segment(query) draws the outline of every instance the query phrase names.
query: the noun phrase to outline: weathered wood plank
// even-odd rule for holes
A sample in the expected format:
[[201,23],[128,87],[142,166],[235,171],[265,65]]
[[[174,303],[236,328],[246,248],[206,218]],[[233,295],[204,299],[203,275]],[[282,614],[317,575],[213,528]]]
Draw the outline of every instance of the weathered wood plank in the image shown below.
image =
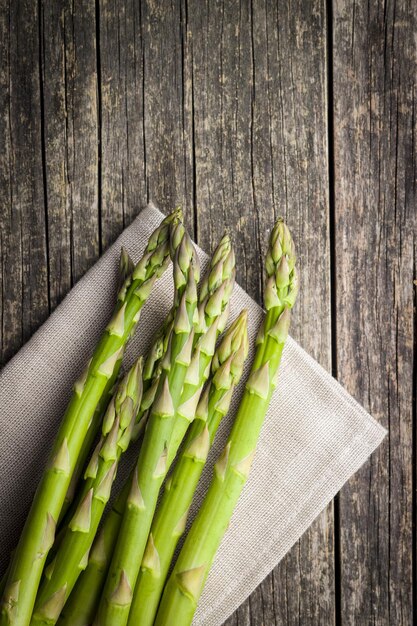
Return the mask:
[[107,0],[99,3],[100,84],[101,102],[101,184],[102,202],[101,206],[102,238],[104,248],[108,246],[146,203],[146,173],[143,113],[144,105],[143,82],[144,78],[142,29],[141,20],[141,4],[132,0],[126,3],[113,0]]
[[116,0],[107,0],[99,5],[100,31],[101,123],[102,237],[105,248],[150,199],[168,213],[178,204],[184,208],[189,226],[193,226],[193,175],[192,171],[193,153],[191,141],[191,117],[187,112],[191,105],[191,95],[185,103],[184,45],[182,31],[185,6],[179,1],[166,5],[151,0],[138,3],[133,1],[127,3]]
[[143,117],[145,146],[147,197],[167,212],[177,205],[181,205],[186,213],[188,226],[193,227],[193,177],[192,168],[193,154],[190,142],[191,134],[191,119],[187,113],[187,109],[190,105],[190,98],[185,102],[184,97],[186,76],[184,72],[184,38],[182,29],[185,9],[182,0],[176,0],[170,3],[162,3],[157,0],[146,0],[141,3],[141,18],[143,49],[144,81],[143,85],[144,95]]
[[[328,174],[327,169],[326,30],[325,2],[316,1],[307,9],[303,1],[277,7],[273,2],[254,3],[237,1],[228,3],[187,2],[186,65],[191,67],[195,161],[197,226],[199,244],[207,249],[211,248],[227,226],[235,236],[239,282],[259,301],[261,296],[261,259],[266,247],[267,237],[275,216],[285,214],[298,242],[303,286],[294,324],[294,333],[304,346],[329,369],[331,364],[329,238]],[[272,574],[227,623],[231,624],[333,624],[334,615],[333,516],[331,505]]]
[[335,244],[337,276],[337,376],[353,395],[382,423],[389,428],[389,436],[375,455],[349,482],[340,495],[341,596],[341,624],[409,625],[413,623],[412,574],[412,520],[413,478],[412,474],[413,314],[413,281],[415,277],[416,205],[415,83],[416,79],[416,7],[408,1],[359,3],[334,2],[334,35],[335,209]]
[[[231,229],[235,246],[239,281],[259,300],[261,285],[259,265],[253,263],[254,254],[259,253],[259,243],[255,230],[251,156],[252,70],[251,27],[250,5],[237,2],[226,3],[188,2],[187,45],[187,65],[192,66],[190,71],[193,102],[193,116],[195,159],[197,232],[199,244],[207,250],[212,250],[227,227]],[[265,207],[270,215],[272,207]]]
[[[98,256],[101,244],[105,248],[134,216],[148,196],[166,210],[181,202],[202,246],[210,250],[227,225],[236,236],[239,280],[258,301],[261,296],[260,260],[274,215],[284,212],[301,248],[302,290],[293,333],[324,366],[330,369],[330,297],[326,99],[326,2],[322,1],[284,3],[235,1],[229,3],[177,0],[166,6],[155,1],[99,2],[61,0],[38,3],[21,2],[0,4],[0,157],[1,359],[7,360]],[[335,191],[335,252],[337,264],[337,337],[339,378],[374,415],[390,426],[390,440],[342,493],[340,500],[341,596],[340,621],[347,624],[408,624],[412,622],[412,445],[413,279],[416,275],[415,163],[415,51],[416,14],[409,2],[357,4],[334,1]],[[331,505],[265,582],[227,623],[231,624],[333,624],[334,618],[333,512]]]
[[38,17],[37,3],[25,1],[18,3],[2,4],[0,10],[1,17],[0,26],[0,84],[1,102],[0,125],[0,217],[2,285],[1,348],[1,361],[5,362],[29,337],[49,313],[44,192],[42,162],[42,133],[41,92],[39,58]]
[[71,287],[71,213],[68,201],[67,174],[68,167],[67,158],[68,149],[67,142],[67,122],[65,72],[66,66],[65,57],[66,53],[64,29],[65,23],[63,3],[45,3],[41,5],[40,24],[41,65],[43,88],[44,114],[45,175],[47,211],[50,290],[51,308],[54,308]]
[[95,6],[88,0],[82,0],[74,4],[69,2],[69,7],[74,10],[68,14],[68,19],[65,23],[65,40],[67,44],[66,71],[68,159],[68,179],[73,218],[72,237],[72,274],[74,282],[90,267],[97,258],[100,250],[99,233],[98,143],[99,125],[97,102],[97,75]]
[[42,65],[44,105],[45,173],[48,221],[51,303],[54,307],[65,294],[73,283],[79,279],[98,257],[100,249],[99,245],[98,134],[96,29],[95,10],[91,2],[85,0],[75,3],[65,0],[57,2],[43,2],[41,25]]

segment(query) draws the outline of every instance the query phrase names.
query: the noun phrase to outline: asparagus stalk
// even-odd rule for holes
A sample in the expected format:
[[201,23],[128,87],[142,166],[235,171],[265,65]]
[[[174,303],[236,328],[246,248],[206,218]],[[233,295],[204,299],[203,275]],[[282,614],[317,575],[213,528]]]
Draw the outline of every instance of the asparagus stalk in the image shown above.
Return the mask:
[[193,352],[190,364],[184,382],[180,405],[176,413],[174,427],[168,450],[167,470],[173,461],[190,423],[193,419],[202,389],[208,377],[217,338],[223,331],[227,322],[230,298],[234,287],[235,279],[235,257],[229,235],[224,235],[212,256],[207,274],[201,286],[198,310],[198,319],[195,329]]
[[[116,370],[113,377],[109,379],[102,397],[98,404],[90,427],[83,442],[73,475],[71,479],[69,487],[67,491],[58,521],[59,526],[73,500],[76,487],[98,431],[99,426],[103,415],[111,398],[115,380],[118,374]],[[134,270],[134,264],[126,249],[122,246],[119,265],[119,289]],[[10,566],[10,563],[0,582],[0,597],[1,599],[5,587]]]
[[140,358],[121,381],[115,395],[112,399],[103,420],[102,429],[102,436],[90,460],[85,473],[86,489],[82,490],[75,512],[69,523],[54,559],[46,571],[35,603],[35,607],[31,622],[32,626],[55,624],[64,605],[80,573],[87,565],[89,552],[106,505],[109,499],[119,460],[122,454],[128,447],[142,397],[142,358]]
[[259,334],[255,358],[235,422],[224,451],[215,466],[214,476],[206,497],[190,530],[164,591],[155,622],[155,626],[166,626],[176,624],[183,626],[191,624],[196,607],[217,549],[226,530],[242,489],[247,479],[260,431],[276,382],[282,352],[288,333],[291,309],[295,301],[298,285],[295,263],[294,245],[288,230],[282,220],[278,220],[272,232],[266,262],[267,278],[264,303],[267,313]]
[[50,461],[40,482],[10,568],[5,590],[1,602],[0,626],[12,625],[27,626],[30,619],[44,563],[54,539],[56,525],[77,461],[85,437],[97,406],[106,388],[108,382],[118,370],[125,345],[138,321],[141,309],[148,297],[155,281],[164,271],[169,261],[169,234],[172,223],[177,223],[181,216],[177,210],[162,222],[159,228],[152,234],[141,259],[119,293],[114,315],[102,336],[85,373],[75,385],[74,391],[57,436]]
[[190,362],[193,339],[193,320],[197,304],[197,282],[199,277],[198,258],[191,240],[181,223],[174,230],[172,236],[172,255],[174,263],[174,277],[175,295],[178,306],[173,325],[170,344],[162,364],[162,371],[156,397],[151,409],[149,418],[138,460],[132,479],[130,492],[98,612],[100,624],[115,626],[126,623],[139,565],[141,561],[161,484],[166,472],[167,456],[167,449],[173,429],[175,412],[180,400],[185,375]]
[[130,482],[127,481],[107,515],[102,526],[99,530],[90,552],[87,567],[81,574],[57,622],[59,626],[87,626],[93,622],[101,592],[103,588],[125,508],[130,489]]
[[[142,369],[142,386],[143,392],[139,411],[137,413],[136,419],[131,432],[131,442],[136,441],[141,434],[146,424],[148,410],[152,403],[156,392],[160,371],[160,361],[166,349],[172,325],[172,321],[173,311],[171,310],[163,325],[156,336],[152,345],[149,350]],[[61,522],[53,545],[48,555],[46,566],[48,566],[54,559],[62,540],[65,535],[70,521],[75,514],[77,508],[80,502],[86,495],[92,484],[92,478],[83,481],[82,489],[78,490],[78,499],[67,512],[65,517]]]
[[[108,382],[106,388],[94,414],[91,424],[83,441],[81,448],[65,499],[62,507],[58,522],[59,526],[74,498],[77,485],[90,453],[95,439],[100,427],[102,418],[113,394],[116,376],[112,376]],[[126,249],[122,245],[119,264],[119,290],[132,273],[134,269],[134,264]]]
[[185,528],[188,512],[211,446],[221,420],[228,411],[235,386],[240,379],[248,348],[247,329],[247,312],[243,311],[229,328],[216,351],[212,362],[211,379],[198,405],[195,419],[188,430],[183,451],[176,465],[172,476],[168,479],[162,500],[153,521],[136,587],[129,617],[128,625],[152,626],[155,618],[164,584],[176,546]]
[[[62,626],[84,626],[92,623],[113,551],[130,487],[129,481],[127,481],[106,517],[103,524],[96,537],[91,549],[86,569],[81,572],[74,588],[68,599],[58,620],[58,624]],[[146,415],[153,402],[161,371],[160,362],[166,351],[172,329],[175,307],[170,312],[148,353],[143,366],[143,396],[135,427],[132,433],[132,440],[138,437],[143,429],[143,425],[146,421]]]
[[[83,470],[90,454],[100,426],[101,421],[107,408],[113,394],[116,380],[116,375],[108,381],[105,391],[98,404],[91,423],[82,445],[76,465],[69,484],[59,516],[57,524],[59,530],[65,517],[73,502],[81,477]],[[47,563],[50,556],[49,552]]]

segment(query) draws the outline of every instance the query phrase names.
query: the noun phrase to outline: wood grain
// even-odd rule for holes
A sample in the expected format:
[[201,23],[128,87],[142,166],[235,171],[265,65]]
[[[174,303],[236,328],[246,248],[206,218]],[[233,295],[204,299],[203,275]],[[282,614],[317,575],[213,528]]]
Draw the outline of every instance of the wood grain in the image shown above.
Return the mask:
[[389,436],[367,464],[351,479],[340,495],[341,607],[342,624],[410,625],[413,621],[413,476],[412,472],[413,438],[413,280],[415,276],[416,208],[415,82],[416,78],[416,7],[408,2],[354,4],[354,13],[344,2],[336,1],[334,15],[334,63],[335,229],[337,317],[337,374],[343,384],[389,431]]
[[2,208],[0,218],[2,278],[1,356],[3,363],[17,350],[47,316],[49,311],[44,189],[42,163],[42,120],[39,51],[38,15],[36,3],[28,2],[12,3],[8,9],[3,2],[1,7],[0,38],[0,84],[1,94],[0,133],[0,200]]
[[146,179],[148,200],[152,200],[163,210],[167,212],[177,205],[181,205],[186,213],[188,227],[193,230],[194,226],[193,197],[194,197],[193,156],[191,141],[191,119],[189,114],[190,98],[185,99],[185,83],[187,79],[184,70],[184,26],[186,7],[182,1],[178,0],[168,3],[162,3],[157,0],[149,0],[141,3],[144,74],[144,105],[143,114],[146,168]]
[[191,131],[190,101],[185,102],[184,45],[183,31],[185,7],[180,1],[164,6],[155,1],[127,2],[105,0],[99,3],[99,28],[101,116],[101,148],[102,232],[103,244],[106,248],[149,200],[167,212],[179,204],[185,210],[189,227],[193,230],[194,219],[193,208],[194,185],[192,168],[193,158]]
[[99,3],[99,37],[101,124],[101,190],[102,198],[101,211],[102,241],[105,249],[132,220],[147,199],[146,184],[145,147],[143,128],[143,111],[144,101],[143,82],[144,78],[143,59],[143,45],[140,2],[116,2],[107,0]]
[[44,177],[48,224],[48,237],[50,288],[51,303],[54,308],[74,282],[79,279],[98,257],[100,249],[99,234],[98,141],[99,124],[97,102],[96,24],[94,7],[88,1],[73,3],[68,0],[45,2],[41,5],[40,26],[44,119]]
[[415,462],[416,322],[414,281],[417,277],[416,256],[416,9],[410,0],[331,1],[215,0],[107,0],[0,1],[0,211],[1,363],[6,362],[149,199],[167,211],[179,203],[185,208],[187,222],[202,247],[210,251],[227,227],[235,238],[239,282],[259,302],[262,296],[261,260],[274,217],[284,213],[298,243],[302,288],[292,332],[305,348],[339,379],[390,431],[389,439],[342,491],[335,510],[331,504],[271,574],[227,622],[227,626],[367,624],[382,626],[407,625],[413,622],[413,576],[415,572]]

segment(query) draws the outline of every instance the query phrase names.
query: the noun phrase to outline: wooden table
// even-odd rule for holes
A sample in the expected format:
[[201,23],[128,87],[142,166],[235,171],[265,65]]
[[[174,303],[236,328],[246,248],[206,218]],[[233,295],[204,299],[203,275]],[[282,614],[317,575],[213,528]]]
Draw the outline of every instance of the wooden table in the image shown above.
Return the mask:
[[0,0],[0,154],[1,358],[7,361],[150,198],[166,211],[181,203],[197,242],[210,251],[226,227],[235,235],[239,283],[260,302],[262,287],[261,259],[275,215],[285,214],[298,246],[302,287],[292,334],[391,432],[383,445],[345,487],[279,565],[226,624],[231,625],[411,625],[416,554],[412,531],[416,519],[414,462],[416,455],[416,314],[415,310],[416,246],[416,55],[417,7],[413,0],[330,0],[174,1]]

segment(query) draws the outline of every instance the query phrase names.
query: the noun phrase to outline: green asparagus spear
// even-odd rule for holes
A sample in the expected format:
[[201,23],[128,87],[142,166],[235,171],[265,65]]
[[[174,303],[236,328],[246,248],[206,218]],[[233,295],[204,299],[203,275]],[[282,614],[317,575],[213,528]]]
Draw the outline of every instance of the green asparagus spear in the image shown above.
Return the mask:
[[215,467],[214,477],[207,494],[187,537],[164,591],[155,622],[155,626],[186,626],[191,624],[196,607],[217,549],[230,521],[232,514],[248,475],[262,424],[275,386],[283,348],[288,334],[290,311],[295,301],[298,287],[294,248],[290,234],[283,221],[279,219],[272,232],[266,261],[267,279],[264,302],[267,313],[259,334],[256,355],[234,425],[227,444]]
[[[96,537],[89,555],[88,564],[85,570],[81,572],[76,584],[58,620],[59,626],[85,626],[92,623],[113,551],[126,501],[129,494],[130,485],[128,480],[106,516],[103,524]],[[141,405],[132,435],[132,440],[137,438],[140,434],[146,421],[146,414],[153,402],[161,370],[160,362],[166,351],[171,333],[175,310],[174,306],[152,344],[144,363],[143,370],[143,393]]]
[[198,405],[195,419],[188,430],[183,451],[167,484],[162,500],[154,518],[136,587],[129,617],[128,625],[152,626],[155,618],[164,584],[177,543],[185,528],[188,512],[210,448],[222,418],[228,411],[234,389],[240,378],[248,349],[247,328],[247,313],[245,310],[230,327],[219,345],[213,358],[211,379]]
[[124,486],[107,515],[95,539],[90,552],[87,567],[81,574],[57,622],[59,626],[87,626],[93,623],[101,592],[103,588],[119,530],[130,488],[129,480]]
[[190,423],[193,420],[202,389],[208,377],[217,338],[223,331],[227,322],[229,307],[229,302],[235,283],[235,257],[229,235],[224,235],[212,256],[207,273],[200,290],[198,313],[198,321],[196,325],[192,358],[184,382],[180,405],[176,413],[173,432],[168,450],[168,469],[173,461]]
[[[106,388],[94,414],[91,424],[83,441],[72,478],[64,500],[58,522],[58,528],[60,524],[73,500],[75,494],[76,488],[87,460],[90,454],[94,441],[99,430],[102,418],[113,394],[115,377],[114,375],[107,383]],[[126,249],[122,246],[119,265],[119,290],[132,273],[134,269],[134,264]]]
[[175,412],[180,400],[185,375],[190,362],[194,331],[193,322],[197,304],[197,282],[199,278],[198,258],[191,240],[183,227],[180,223],[173,231],[171,238],[174,276],[175,296],[178,306],[173,325],[169,347],[162,363],[162,372],[156,397],[151,409],[140,453],[131,484],[131,488],[98,612],[100,624],[115,626],[126,623],[138,568],[137,564],[141,561],[161,484],[166,472],[167,456],[167,449],[173,429]]
[[69,523],[53,561],[46,570],[35,604],[31,625],[36,626],[55,624],[64,605],[81,571],[88,565],[88,554],[109,497],[121,455],[129,446],[133,429],[142,398],[142,358],[139,358],[122,380],[105,414],[102,425],[102,436],[90,460],[85,473],[86,489],[82,490],[75,512]]
[[[90,427],[83,442],[73,475],[71,479],[69,487],[66,494],[59,518],[57,526],[59,526],[73,500],[76,487],[98,431],[102,417],[112,396],[114,381],[117,375],[117,371],[115,371],[114,376],[109,379],[102,397],[98,404]],[[134,264],[126,249],[122,246],[119,267],[119,289],[134,270]],[[0,582],[0,598],[2,597],[6,583],[10,564],[9,565]]]
[[[66,515],[72,504],[80,481],[83,470],[90,454],[100,426],[101,421],[113,394],[115,387],[116,377],[112,377],[108,382],[94,414],[92,421],[82,445],[76,465],[73,473],[71,479],[57,523],[58,532],[64,520]],[[51,556],[49,552],[47,562]]]
[[75,385],[74,391],[57,436],[51,457],[37,490],[11,565],[5,590],[1,601],[0,626],[18,625],[25,626],[29,623],[40,579],[47,554],[53,543],[56,525],[84,439],[97,406],[106,388],[108,382],[118,370],[124,347],[138,320],[141,308],[148,297],[155,281],[164,271],[169,261],[169,234],[172,223],[180,219],[180,213],[176,211],[166,219],[151,236],[142,258],[120,291],[114,315],[102,336],[84,375]]

